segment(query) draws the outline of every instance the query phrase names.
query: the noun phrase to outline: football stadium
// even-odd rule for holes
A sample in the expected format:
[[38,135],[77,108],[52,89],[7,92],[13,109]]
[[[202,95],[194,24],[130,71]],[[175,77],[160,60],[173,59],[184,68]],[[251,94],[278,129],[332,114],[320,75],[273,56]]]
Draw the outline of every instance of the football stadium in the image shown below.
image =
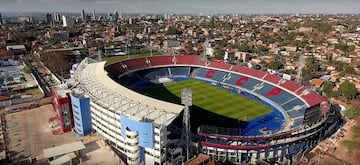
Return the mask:
[[[260,160],[270,163],[281,162],[289,162],[315,147],[318,143],[339,129],[342,123],[339,105],[332,104],[325,98],[303,86],[269,73],[240,66],[202,60],[200,56],[182,55],[168,55],[130,59],[107,65],[105,62],[100,62],[87,58],[80,63],[74,75],[74,82],[72,83],[71,100],[90,99],[89,103],[91,115],[91,126],[120,156],[128,164],[179,164],[191,160],[199,154],[206,154],[214,160],[226,163],[255,163]],[[189,108],[182,104],[182,89],[192,89],[191,102]],[[73,109],[83,105],[73,105]]]

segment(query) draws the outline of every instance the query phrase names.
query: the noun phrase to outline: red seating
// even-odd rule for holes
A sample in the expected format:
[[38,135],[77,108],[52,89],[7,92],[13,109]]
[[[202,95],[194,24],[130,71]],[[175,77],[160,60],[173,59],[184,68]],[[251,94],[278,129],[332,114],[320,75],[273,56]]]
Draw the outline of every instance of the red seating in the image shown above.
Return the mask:
[[158,56],[156,57],[148,57],[149,62],[150,60],[150,65],[153,66],[169,65],[170,65],[174,64],[173,60],[174,56]]
[[200,56],[197,56],[193,55],[195,56],[185,55],[179,55],[174,57],[176,57],[176,64],[185,64],[194,65],[198,65],[200,61]]
[[116,63],[115,63],[108,66],[106,66],[105,70],[111,75],[116,76],[116,77],[126,72],[126,68],[123,68],[122,63],[120,62]]
[[300,88],[301,86],[301,85],[294,83],[296,82],[286,80],[285,83],[281,84],[281,86],[293,92],[294,92]]
[[209,66],[208,64],[209,67],[219,68],[220,69],[229,70],[230,69],[232,65],[228,64],[221,63],[215,62],[211,62]]
[[274,75],[268,74],[267,74],[264,79],[265,80],[272,83],[276,84],[280,82],[279,81],[282,79],[279,77]]
[[122,62],[127,65],[128,70],[133,70],[149,67],[149,63],[148,65],[147,60],[146,58],[140,58],[136,59],[132,59],[124,61]]
[[[176,56],[161,56],[142,58],[135,59],[131,59],[116,63],[110,65],[106,67],[107,72],[114,76],[118,76],[124,73],[128,70],[133,70],[145,68],[152,66],[171,65],[176,64],[195,65],[206,66],[206,61],[200,61],[200,56],[192,55],[178,55]],[[276,84],[295,93],[297,95],[302,95],[301,97],[311,106],[316,105],[320,103],[325,100],[325,99],[314,92],[310,92],[308,95],[303,95],[303,91],[307,88],[293,82],[287,80],[283,83],[279,85],[281,78],[274,75],[267,74],[261,71],[240,66],[232,66],[228,64],[220,63],[216,62],[212,62],[207,66],[226,70],[231,70],[242,74],[251,76],[259,78],[271,83]]]
[[248,68],[240,66],[233,66],[231,70],[237,72],[249,75],[260,78],[262,78],[266,73],[261,71]]
[[219,144],[206,142],[202,141],[201,144],[202,146],[206,146],[218,148],[227,149],[244,150],[255,150],[271,148],[271,146],[269,145],[261,145],[247,146],[243,146],[227,145]]
[[325,99],[316,93],[314,92],[310,92],[309,94],[305,95],[302,96],[303,99],[311,106],[317,105],[318,104],[324,101],[325,101]]

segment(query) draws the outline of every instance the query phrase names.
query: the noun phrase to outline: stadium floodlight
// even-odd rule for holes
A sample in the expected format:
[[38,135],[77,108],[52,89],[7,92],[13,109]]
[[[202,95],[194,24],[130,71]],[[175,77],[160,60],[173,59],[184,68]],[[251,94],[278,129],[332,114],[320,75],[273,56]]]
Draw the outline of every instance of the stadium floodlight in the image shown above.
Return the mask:
[[190,146],[190,119],[189,106],[193,105],[192,104],[192,90],[187,88],[183,88],[181,94],[181,104],[185,105],[185,107],[183,117],[183,125],[182,134],[182,138],[185,142],[186,146],[186,161],[189,160],[190,154],[189,148]]
[[187,88],[183,88],[185,89],[182,89],[181,96],[181,104],[188,106],[192,106],[192,90]]

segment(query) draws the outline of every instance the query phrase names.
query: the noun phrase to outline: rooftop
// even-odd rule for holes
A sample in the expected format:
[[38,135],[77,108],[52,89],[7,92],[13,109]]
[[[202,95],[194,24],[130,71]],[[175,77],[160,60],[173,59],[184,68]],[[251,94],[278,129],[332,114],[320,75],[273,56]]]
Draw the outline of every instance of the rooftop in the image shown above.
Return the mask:
[[56,96],[57,94],[58,98],[64,98],[68,97],[67,94],[68,93],[70,93],[70,88],[69,90],[65,84],[62,84],[62,85],[55,87],[54,88],[55,92],[56,90]]
[[26,49],[24,45],[12,45],[10,46],[6,46],[7,51],[8,50],[13,49],[13,50],[17,50],[21,49],[22,50]]
[[106,62],[94,62],[79,66],[80,71],[77,70],[75,77],[80,85],[79,87],[91,98],[93,102],[96,102],[115,111],[117,111],[134,120],[144,121],[151,121],[157,124],[163,125],[164,124],[170,124],[184,108],[184,106],[166,102],[142,95],[127,88],[117,83],[109,77],[104,67]]
[[54,147],[48,148],[43,150],[44,154],[44,155],[46,158],[50,158],[66,154],[76,151],[81,150],[86,148],[82,142],[72,142],[74,143],[70,143]]

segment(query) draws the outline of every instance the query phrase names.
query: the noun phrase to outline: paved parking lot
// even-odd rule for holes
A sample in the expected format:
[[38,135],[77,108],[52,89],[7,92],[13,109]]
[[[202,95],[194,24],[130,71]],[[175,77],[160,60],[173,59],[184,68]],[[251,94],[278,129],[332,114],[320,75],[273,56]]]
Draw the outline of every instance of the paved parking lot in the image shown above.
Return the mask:
[[48,164],[47,160],[43,157],[43,149],[68,143],[77,141],[81,141],[85,144],[86,148],[82,153],[83,157],[83,164],[102,164],[105,162],[109,164],[119,164],[119,160],[108,150],[98,141],[98,137],[95,135],[83,137],[77,137],[69,133],[58,135],[53,135],[51,125],[49,125],[49,119],[56,116],[56,115],[51,104],[47,104],[42,106],[28,110],[24,110],[6,115],[7,129],[10,140],[9,148],[11,153],[12,164],[29,164],[29,157],[37,158],[37,164]]
[[77,137],[74,136],[70,133],[59,135],[53,135],[51,127],[48,123],[49,118],[53,117],[56,115],[51,104],[49,104],[40,107],[28,110],[23,110],[19,112],[8,114],[6,116],[7,126],[7,130],[9,134],[10,142],[11,159],[16,161],[24,159],[28,159],[30,156],[35,157],[40,154],[41,154],[43,149],[46,148],[71,142],[76,141]]

